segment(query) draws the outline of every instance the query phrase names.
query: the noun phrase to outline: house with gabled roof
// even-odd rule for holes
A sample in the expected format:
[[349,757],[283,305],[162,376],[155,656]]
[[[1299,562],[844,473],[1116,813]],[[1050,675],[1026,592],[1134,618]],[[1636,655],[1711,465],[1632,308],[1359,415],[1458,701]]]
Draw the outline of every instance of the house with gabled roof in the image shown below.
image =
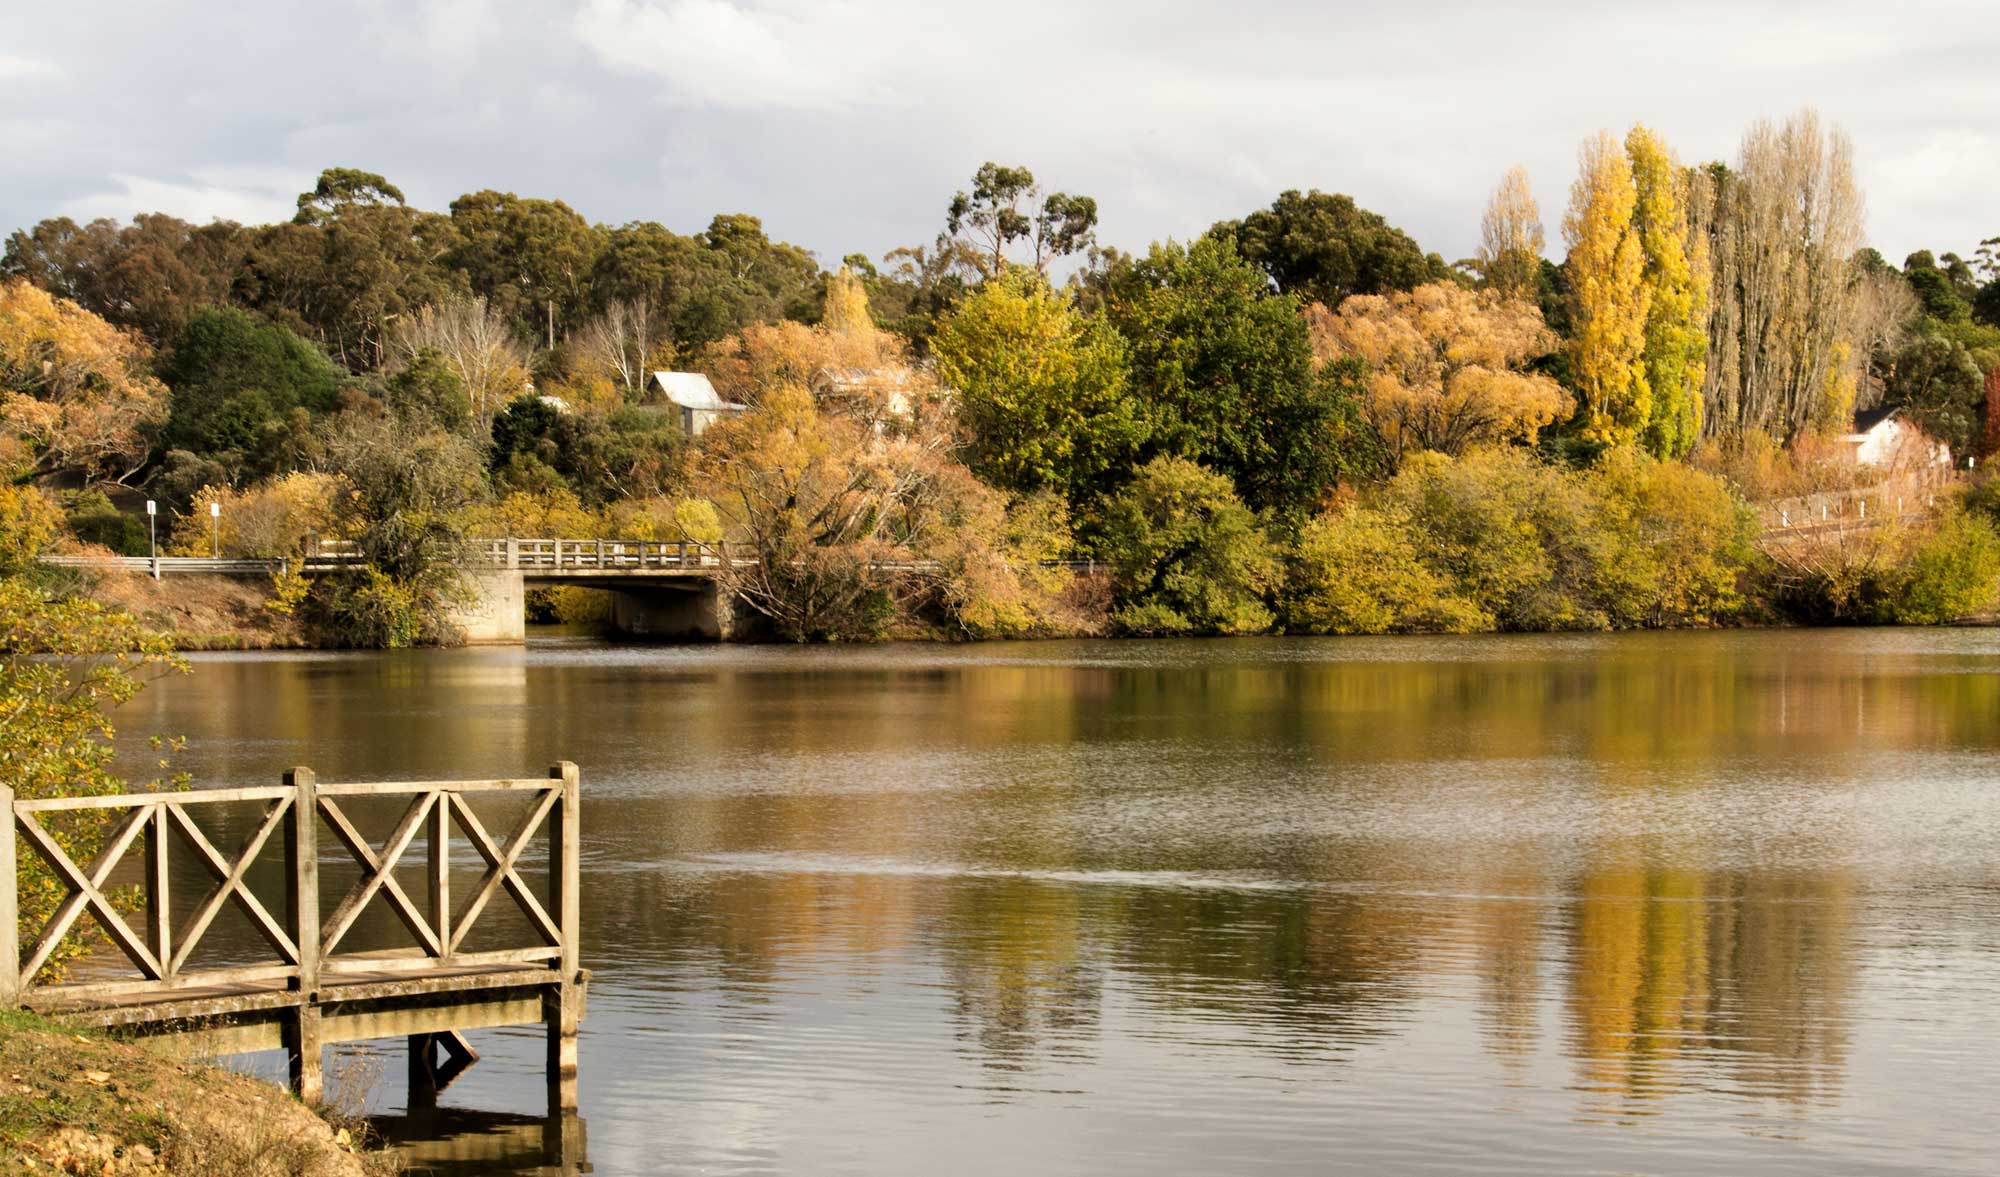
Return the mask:
[[723,399],[704,373],[656,371],[652,373],[654,383],[669,402],[678,408],[683,429],[689,437],[698,437],[714,422],[728,415],[745,411],[749,406]]

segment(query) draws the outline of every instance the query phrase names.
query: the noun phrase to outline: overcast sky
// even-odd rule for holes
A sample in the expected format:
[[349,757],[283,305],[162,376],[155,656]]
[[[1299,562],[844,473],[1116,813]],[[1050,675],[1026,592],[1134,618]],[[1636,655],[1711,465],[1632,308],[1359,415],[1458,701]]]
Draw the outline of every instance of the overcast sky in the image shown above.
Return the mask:
[[4,0],[0,59],[0,233],[56,213],[81,218],[159,209],[192,219],[282,220],[325,165],[380,171],[426,208],[483,187],[564,199],[593,221],[652,219],[692,232],[719,211],[756,213],[770,232],[831,260],[930,240],[951,194],[984,159],[1029,165],[1047,187],[1098,197],[1103,241],[1130,249],[1262,206],[1288,186],[1348,192],[1451,260],[1471,253],[1485,196],[1512,163],[1529,166],[1555,253],[1577,142],[1592,131],[1649,121],[1689,160],[1730,157],[1747,123],[1812,104],[1854,138],[1873,242],[1894,260],[1919,247],[1965,252],[2000,229],[2000,23],[1992,0],[1606,3],[1406,0],[1383,4],[1045,0],[970,5],[944,0],[325,0],[309,4],[220,0]]

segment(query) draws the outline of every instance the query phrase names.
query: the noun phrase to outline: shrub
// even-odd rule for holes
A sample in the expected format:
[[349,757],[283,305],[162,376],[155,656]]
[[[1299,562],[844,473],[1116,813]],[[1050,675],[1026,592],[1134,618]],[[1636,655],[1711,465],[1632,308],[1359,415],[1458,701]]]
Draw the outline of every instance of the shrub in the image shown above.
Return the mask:
[[1962,510],[1950,510],[1940,519],[1936,528],[1916,541],[1889,580],[1879,612],[1880,618],[1900,624],[1935,625],[1993,609],[2000,594],[2000,535],[1986,520]]
[[1449,579],[1425,564],[1418,556],[1408,520],[1359,505],[1341,514],[1318,515],[1301,529],[1288,570],[1285,629],[1294,633],[1374,634],[1396,632],[1469,632],[1492,627],[1493,617],[1459,594]]
[[1118,603],[1113,620],[1123,629],[1134,634],[1239,634],[1269,630],[1274,618],[1263,597],[1276,586],[1278,566],[1253,514],[1239,501],[1228,479],[1184,459],[1163,456],[1140,468],[1131,484],[1110,504],[1105,524],[1105,546],[1114,571]]
[[101,490],[85,490],[65,496],[64,509],[69,533],[82,543],[99,545],[123,555],[142,556],[149,553],[150,539],[147,525],[141,516],[120,511]]

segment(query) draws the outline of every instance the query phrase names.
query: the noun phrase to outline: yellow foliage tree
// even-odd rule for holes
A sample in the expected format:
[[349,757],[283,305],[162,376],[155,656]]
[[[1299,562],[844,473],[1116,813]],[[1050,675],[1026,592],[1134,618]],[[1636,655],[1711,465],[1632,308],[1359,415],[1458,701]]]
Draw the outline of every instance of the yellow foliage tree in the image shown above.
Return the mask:
[[[224,557],[272,559],[301,556],[309,536],[331,539],[346,538],[342,525],[355,511],[354,489],[339,475],[298,470],[245,489],[205,486],[191,500],[191,512],[174,520],[167,550],[174,555],[207,556],[213,543]],[[211,518],[210,503],[220,506],[220,514]]]
[[1633,127],[1626,141],[1636,192],[1634,222],[1644,259],[1643,280],[1647,298],[1643,358],[1652,407],[1641,436],[1646,448],[1661,458],[1681,458],[1693,447],[1701,430],[1709,305],[1709,270],[1706,238],[1690,233],[1686,175],[1658,134],[1642,125]]
[[1541,266],[1546,237],[1525,167],[1517,166],[1510,169],[1492,195],[1482,221],[1482,241],[1478,254],[1479,270],[1488,288],[1510,296],[1530,297]]
[[1523,370],[1530,361],[1552,351],[1557,342],[1534,305],[1493,291],[1472,291],[1445,282],[1391,294],[1349,297],[1335,313],[1316,306],[1308,313],[1315,349],[1322,360],[1359,359],[1369,370],[1363,413],[1395,464],[1408,454],[1428,450],[1456,454],[1482,442],[1531,441],[1540,429],[1571,410],[1571,399],[1553,379]]
[[1572,334],[1570,341],[1571,374],[1588,412],[1584,437],[1609,444],[1631,443],[1652,418],[1652,400],[1644,359],[1649,292],[1644,280],[1645,254],[1633,222],[1637,196],[1632,169],[1624,151],[1608,133],[1601,132],[1583,145],[1564,230],[1571,297]]
[[822,324],[830,334],[851,341],[872,346],[876,332],[867,293],[861,282],[848,267],[844,266],[829,278],[823,307]]
[[20,280],[0,285],[0,463],[15,473],[42,476],[69,472],[88,479],[123,478],[135,470],[148,453],[151,430],[166,420],[169,402],[166,387],[148,373],[151,352],[138,336],[120,330],[85,309]]

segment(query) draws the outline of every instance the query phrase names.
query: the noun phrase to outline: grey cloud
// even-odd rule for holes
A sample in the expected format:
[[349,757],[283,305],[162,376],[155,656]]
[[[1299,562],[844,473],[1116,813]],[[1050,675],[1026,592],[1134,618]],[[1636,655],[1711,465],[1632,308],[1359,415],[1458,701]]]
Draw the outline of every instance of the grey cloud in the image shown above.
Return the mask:
[[2000,30],[1978,3],[1905,4],[1370,4],[1020,1],[1003,9],[921,0],[361,0],[313,5],[74,1],[14,13],[0,68],[0,230],[55,214],[125,214],[157,207],[186,216],[279,217],[324,165],[381,170],[427,207],[486,186],[566,199],[593,220],[657,219],[688,231],[719,211],[746,211],[827,259],[929,239],[950,194],[984,158],[1028,163],[1050,185],[1099,197],[1105,240],[1131,249],[1244,213],[1289,186],[1349,191],[1449,258],[1470,253],[1484,196],[1508,165],[1528,165],[1554,236],[1580,138],[1600,128],[1651,122],[1689,159],[1727,158],[1750,120],[1813,104],[1852,134],[1869,196],[1872,239],[1892,258],[1918,247],[1965,250],[2000,227],[1988,194],[2000,189]]

